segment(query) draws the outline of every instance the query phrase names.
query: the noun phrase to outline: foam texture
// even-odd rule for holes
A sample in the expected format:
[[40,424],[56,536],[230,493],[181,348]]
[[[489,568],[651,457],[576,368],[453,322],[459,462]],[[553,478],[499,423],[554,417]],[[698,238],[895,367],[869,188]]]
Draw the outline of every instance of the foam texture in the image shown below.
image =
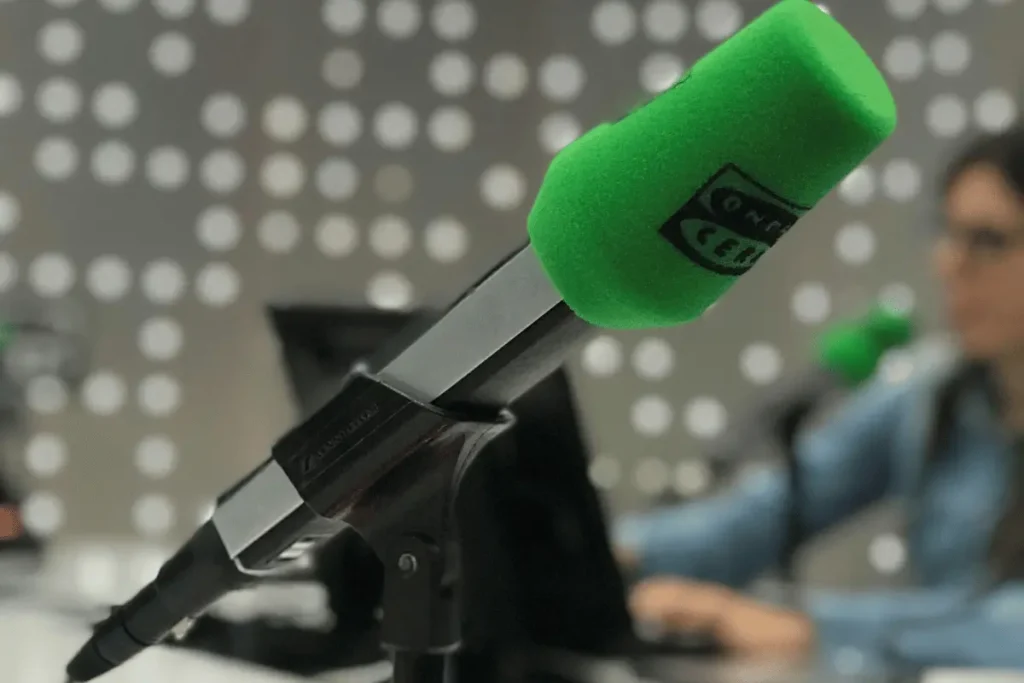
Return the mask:
[[891,349],[908,344],[913,339],[914,329],[912,321],[908,316],[888,308],[879,306],[871,310],[859,319],[851,322],[840,323],[829,328],[818,338],[818,352],[820,366],[840,376],[851,386],[859,384],[873,375],[884,354]]
[[905,345],[911,341],[915,333],[915,329],[913,321],[908,315],[885,306],[878,306],[867,315],[867,324],[872,335],[882,346],[889,347]]
[[561,151],[550,166],[529,217],[528,228],[533,249],[568,305],[583,319],[597,326],[616,329],[663,327],[692,320],[715,301],[807,210],[822,198],[880,144],[895,128],[895,104],[881,74],[854,39],[833,19],[808,0],[783,0],[700,60],[676,85],[617,122],[599,125]]
[[820,366],[838,376],[850,386],[858,385],[873,375],[886,349],[875,340],[865,325],[850,323],[833,326],[818,338],[818,354]]

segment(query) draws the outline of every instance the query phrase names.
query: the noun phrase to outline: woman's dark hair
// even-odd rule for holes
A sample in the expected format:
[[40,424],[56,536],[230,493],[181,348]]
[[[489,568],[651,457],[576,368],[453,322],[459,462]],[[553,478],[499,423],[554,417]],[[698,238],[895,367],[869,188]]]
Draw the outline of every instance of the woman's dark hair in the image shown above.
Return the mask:
[[[977,139],[959,152],[948,165],[940,179],[940,188],[944,196],[965,171],[980,165],[990,166],[999,171],[1013,190],[1024,199],[1024,126],[1017,126],[1001,133],[989,135]],[[955,413],[961,398],[969,386],[981,386],[996,410],[1000,410],[1001,398],[988,370],[984,365],[969,363],[960,367],[939,386],[935,396],[932,433],[927,443],[926,462],[933,467],[949,450]],[[1024,578],[1024,491],[1013,490],[1006,508],[994,531],[988,558],[991,575],[995,582]]]
[[1005,178],[1011,187],[1024,198],[1024,125],[1018,125],[1003,132],[978,138],[959,152],[948,165],[941,178],[940,190],[944,196],[958,178],[967,170],[978,165],[988,165],[997,169]]

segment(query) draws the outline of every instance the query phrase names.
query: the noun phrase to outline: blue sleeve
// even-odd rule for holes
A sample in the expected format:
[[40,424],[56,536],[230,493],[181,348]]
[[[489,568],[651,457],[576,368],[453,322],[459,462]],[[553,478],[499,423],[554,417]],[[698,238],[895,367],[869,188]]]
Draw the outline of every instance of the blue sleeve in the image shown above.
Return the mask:
[[[674,574],[741,588],[780,560],[784,533],[784,513],[789,491],[784,472],[777,467],[751,476],[724,496],[622,520],[615,530],[615,543],[636,556],[640,576]],[[854,395],[832,420],[800,440],[798,451],[805,497],[801,505],[803,522],[812,533],[822,531],[883,497],[892,477],[893,444],[896,427],[906,410],[909,387],[876,383]]]
[[845,674],[874,673],[894,668],[911,670],[932,667],[975,667],[1024,669],[1024,586],[1015,583],[973,601],[968,591],[959,589],[931,589],[862,594],[854,593],[812,596],[806,606],[817,627],[819,651],[825,663]]

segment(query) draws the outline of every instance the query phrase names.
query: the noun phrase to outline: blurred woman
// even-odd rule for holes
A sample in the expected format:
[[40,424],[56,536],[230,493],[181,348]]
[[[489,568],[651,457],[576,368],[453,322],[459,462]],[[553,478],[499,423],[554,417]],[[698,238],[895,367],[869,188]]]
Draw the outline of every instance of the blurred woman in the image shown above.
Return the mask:
[[1024,667],[1024,129],[1017,129],[973,143],[950,165],[943,181],[943,221],[933,249],[933,265],[942,285],[948,319],[959,345],[960,358],[949,366],[921,373],[901,385],[877,383],[856,394],[831,422],[803,437],[797,451],[805,490],[799,505],[805,528],[821,533],[883,498],[901,497],[909,513],[908,544],[917,586],[901,591],[809,594],[799,611],[751,600],[737,591],[781,560],[787,490],[785,475],[776,471],[755,477],[723,497],[622,522],[616,540],[621,557],[643,578],[630,596],[636,617],[681,630],[711,631],[725,647],[738,654],[793,657],[815,653],[873,665]]

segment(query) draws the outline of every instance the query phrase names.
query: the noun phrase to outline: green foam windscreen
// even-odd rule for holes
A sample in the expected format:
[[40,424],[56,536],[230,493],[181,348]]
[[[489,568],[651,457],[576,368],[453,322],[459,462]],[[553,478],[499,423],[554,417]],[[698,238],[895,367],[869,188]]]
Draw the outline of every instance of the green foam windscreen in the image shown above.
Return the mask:
[[696,318],[778,241],[794,223],[868,156],[895,129],[896,107],[881,74],[856,41],[830,16],[808,0],[783,0],[700,60],[676,85],[616,122],[599,125],[561,151],[550,165],[527,222],[532,248],[568,306],[583,319],[599,328],[628,329],[670,326]]
[[866,321],[872,335],[882,345],[888,347],[903,345],[909,343],[913,337],[915,332],[913,321],[909,316],[890,307],[879,305],[868,313]]
[[854,386],[866,380],[873,375],[882,356],[891,349],[909,343],[915,331],[910,317],[879,305],[855,321],[836,324],[827,329],[818,339],[818,358],[820,367],[840,376],[849,385]]
[[6,348],[14,339],[17,333],[16,327],[10,323],[0,321],[0,351]]
[[873,337],[863,324],[846,323],[833,326],[819,337],[818,345],[819,366],[839,376],[850,386],[856,386],[873,375],[885,350]]

